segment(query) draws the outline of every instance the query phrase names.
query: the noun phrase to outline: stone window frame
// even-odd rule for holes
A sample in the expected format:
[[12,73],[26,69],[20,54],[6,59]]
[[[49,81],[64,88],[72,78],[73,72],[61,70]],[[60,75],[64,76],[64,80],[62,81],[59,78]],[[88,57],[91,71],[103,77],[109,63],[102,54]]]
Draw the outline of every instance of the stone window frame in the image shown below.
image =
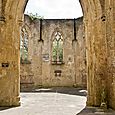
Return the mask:
[[[56,28],[51,37],[51,51],[50,49],[51,53],[51,64],[54,65],[60,65],[64,64],[64,37],[63,32]],[[63,39],[63,48],[62,46],[63,52],[63,60],[61,61],[53,61],[52,51],[53,53],[52,49],[53,51],[53,42],[55,38],[54,37],[57,31],[58,32],[61,34],[61,35]]]
[[[29,47],[28,46],[30,45],[30,41],[31,35],[30,27],[26,24],[23,24],[22,28],[21,26],[20,39],[20,52],[21,50],[21,38],[22,34],[21,36],[22,32],[23,27],[24,28],[26,32],[28,37],[28,41],[27,46],[28,44],[27,48],[28,47],[28,53],[27,60],[26,61],[22,59],[21,58],[21,53],[20,56],[20,63],[23,64],[31,64],[31,62],[29,58]],[[23,55],[23,54],[22,53],[22,55]]]

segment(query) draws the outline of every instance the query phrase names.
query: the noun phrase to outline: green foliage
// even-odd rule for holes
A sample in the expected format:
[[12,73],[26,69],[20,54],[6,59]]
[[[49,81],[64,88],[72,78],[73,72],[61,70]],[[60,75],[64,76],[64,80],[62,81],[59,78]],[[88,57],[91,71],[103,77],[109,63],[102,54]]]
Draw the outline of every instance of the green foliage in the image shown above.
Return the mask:
[[27,14],[30,16],[31,20],[39,19],[43,19],[45,17],[38,15],[38,13],[34,14],[32,13]]
[[[53,43],[53,61],[57,61],[57,58],[59,62],[62,62],[63,60],[63,50],[62,46],[58,43]],[[58,42],[59,42],[59,41],[58,40]]]
[[59,56],[59,61],[62,62],[63,60],[63,49],[60,49]]

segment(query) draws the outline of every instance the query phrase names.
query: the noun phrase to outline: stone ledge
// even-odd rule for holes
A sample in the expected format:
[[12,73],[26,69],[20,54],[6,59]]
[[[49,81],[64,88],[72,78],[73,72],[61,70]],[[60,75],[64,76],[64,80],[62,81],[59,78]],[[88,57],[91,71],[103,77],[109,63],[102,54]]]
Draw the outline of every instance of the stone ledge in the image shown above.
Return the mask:
[[104,110],[98,107],[87,107],[85,108],[79,113],[76,115],[115,115],[115,111],[111,109]]

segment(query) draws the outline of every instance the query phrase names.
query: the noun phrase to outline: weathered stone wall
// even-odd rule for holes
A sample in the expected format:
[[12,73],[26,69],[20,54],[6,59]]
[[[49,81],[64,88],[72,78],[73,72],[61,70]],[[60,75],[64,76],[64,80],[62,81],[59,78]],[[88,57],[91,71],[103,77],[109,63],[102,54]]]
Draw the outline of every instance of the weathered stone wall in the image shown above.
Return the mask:
[[75,49],[74,53],[76,62],[75,64],[76,64],[75,66],[76,70],[75,68],[76,80],[76,85],[81,86],[87,86],[87,76],[86,72],[87,74],[86,69],[86,45],[84,29],[84,25],[82,21],[84,19],[80,18],[76,20],[76,40],[73,41],[73,42]]
[[108,103],[109,107],[111,107],[115,109],[115,1],[109,1],[107,0],[104,5],[104,7],[106,11],[102,13],[105,13],[105,22],[106,30],[105,28],[106,35],[105,33],[106,39],[107,55],[107,73],[106,71],[107,77],[107,83],[106,81],[108,93],[107,96],[108,100],[107,100],[109,104]]
[[34,74],[30,65],[31,64],[21,64],[20,69],[21,67],[20,72],[20,82],[21,86],[20,84],[21,88],[21,91],[32,91],[32,90],[34,87]]
[[[28,36],[29,34],[28,41],[28,62],[30,63],[23,63],[23,64],[21,63],[20,71],[21,83],[21,91],[25,91],[33,89],[35,85],[36,86],[38,85],[41,86],[42,84],[42,79],[41,74],[42,76],[41,69],[42,71],[41,64],[42,66],[41,57],[41,43],[37,41],[40,39],[40,22],[41,21],[37,20],[32,21],[32,20],[29,16],[25,15],[24,18],[24,22],[22,28],[24,27],[28,28]],[[27,79],[26,80],[26,81],[24,80],[23,82],[23,78]],[[30,83],[30,76],[32,80]],[[26,76],[25,74],[26,72]]]
[[80,0],[81,3],[83,8],[84,16],[85,27],[86,47],[87,66],[88,78],[88,98],[87,105],[94,106],[99,106],[102,104],[104,104],[115,109],[115,64],[115,20],[115,6],[115,1],[111,0],[98,0],[100,1],[92,0],[90,1]]
[[[32,75],[31,77],[35,80],[33,81],[35,86],[49,87],[54,86],[69,86],[86,87],[86,67],[85,62],[86,64],[85,51],[85,42],[84,33],[83,18],[75,19],[77,20],[67,19],[45,19],[41,21],[37,19],[33,21],[27,16],[25,16],[25,22],[24,24],[28,25],[30,28],[32,42],[29,42],[29,50],[28,52],[30,56],[31,58],[31,64],[29,64],[29,66],[25,66],[26,64],[21,65],[21,78],[22,76],[27,77],[29,76],[30,72],[28,68],[30,66],[31,69],[31,73],[33,73],[33,77]],[[52,63],[52,43],[54,35],[58,30],[61,33],[64,40],[64,44],[63,49],[64,55],[63,64],[56,64]],[[61,76],[55,76],[55,71],[61,71]],[[26,78],[26,79],[26,84],[30,83],[29,78]],[[26,75],[28,76],[25,76],[25,73],[29,73]],[[33,53],[34,54],[30,54],[30,52]],[[23,82],[23,78],[21,82],[22,83]],[[30,21],[27,20],[29,19]]]
[[[115,49],[115,26],[115,14],[114,16],[115,8],[115,1],[113,0],[80,0],[83,9],[85,26],[85,32],[87,55],[86,54],[87,60],[88,84],[88,98],[87,105],[94,106],[100,106],[100,105],[104,99],[106,103],[107,101],[107,106],[115,109],[115,69],[114,65]],[[0,15],[0,48],[0,106],[11,106],[15,105],[15,106],[19,105],[19,78],[20,68],[19,53],[20,31],[19,33],[20,28],[20,24],[22,21],[22,19],[25,7],[28,0],[2,0],[2,5]],[[103,92],[102,89],[105,89],[104,93],[106,94],[104,97],[102,96]],[[2,67],[6,65],[8,64],[6,63],[10,63],[8,67]],[[38,59],[36,55],[36,60]],[[102,98],[106,97],[106,99]],[[40,72],[39,75],[41,74]]]
[[[0,53],[0,106],[18,106],[19,104],[19,76],[19,57],[19,41],[18,37],[20,36],[19,33],[20,33],[19,30],[20,30],[18,22],[13,18],[15,17],[9,17],[11,16],[7,15],[6,20],[0,20]],[[12,26],[13,24],[13,28]]]
[[[49,61],[43,61],[43,62],[42,66],[43,70],[48,70],[42,73],[44,74],[42,75],[43,79],[43,83],[45,86],[45,84],[49,86],[73,86],[75,82],[75,76],[74,59],[72,44],[72,41],[74,38],[73,24],[73,20],[60,20],[56,19],[54,20],[43,20],[42,37],[44,41],[44,45],[43,46],[44,48],[42,52],[43,56],[45,54],[49,54]],[[63,48],[64,56],[64,60],[63,58],[64,64],[60,65],[53,65],[52,62],[51,58],[52,52],[51,46],[52,48],[52,39],[54,39],[53,33],[55,34],[56,31],[58,31],[62,34],[64,41],[64,50]],[[61,76],[58,76],[56,77],[54,72],[57,70],[61,70],[62,71]]]

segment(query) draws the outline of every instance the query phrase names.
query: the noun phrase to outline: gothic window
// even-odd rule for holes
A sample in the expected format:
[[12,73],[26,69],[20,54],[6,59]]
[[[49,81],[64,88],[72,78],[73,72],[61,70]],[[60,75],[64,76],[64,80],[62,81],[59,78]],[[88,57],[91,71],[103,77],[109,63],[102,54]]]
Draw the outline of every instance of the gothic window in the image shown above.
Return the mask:
[[54,35],[53,43],[52,48],[52,62],[59,63],[61,62],[62,64],[63,60],[63,38],[60,32],[56,32]]
[[20,45],[20,53],[21,63],[27,63],[28,59],[28,36],[29,38],[27,31],[25,30],[27,29],[23,27],[21,30],[21,34]]

